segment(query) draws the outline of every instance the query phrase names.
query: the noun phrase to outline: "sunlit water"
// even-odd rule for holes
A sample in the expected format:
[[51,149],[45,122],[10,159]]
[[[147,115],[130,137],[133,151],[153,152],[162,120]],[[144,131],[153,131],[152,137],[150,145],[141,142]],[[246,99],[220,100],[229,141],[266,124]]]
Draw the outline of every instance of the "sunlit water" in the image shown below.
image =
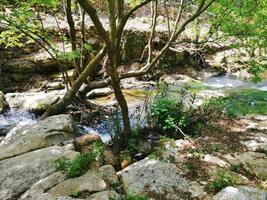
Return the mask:
[[234,78],[226,75],[222,76],[219,76],[211,77],[204,81],[203,83],[204,85],[216,88],[253,88],[265,91],[267,91],[267,80],[264,80],[259,83],[253,83],[252,81],[248,81]]
[[12,109],[0,115],[0,135],[4,135],[15,126],[21,126],[28,125],[36,123],[36,116],[33,114],[27,111],[19,109]]
[[[32,124],[36,123],[37,117],[33,114],[27,111],[19,109],[12,109],[4,114],[0,115],[0,136],[5,134],[14,127],[19,125],[19,126]],[[253,88],[265,91],[267,91],[267,79],[257,84],[252,82],[239,79],[236,79],[232,77],[226,76],[218,76],[216,77],[212,77],[207,79],[203,81],[203,84],[212,88],[216,88],[220,89],[227,88]],[[137,89],[139,90],[128,90],[124,91],[127,101],[129,104],[129,108],[130,114],[133,114],[136,107],[144,105],[144,100],[147,94],[148,90],[143,90]],[[96,125],[94,128],[82,125],[78,125],[78,130],[80,134],[93,133],[99,134],[104,142],[110,140],[110,134],[111,130],[107,127],[105,122],[100,122],[102,123]],[[113,94],[106,97],[99,98],[93,101],[101,105],[106,105],[110,103],[115,102],[115,98]],[[134,127],[137,121],[132,118],[131,123]],[[177,88],[181,88],[181,85],[178,85]],[[151,93],[150,91],[150,95],[154,95]]]

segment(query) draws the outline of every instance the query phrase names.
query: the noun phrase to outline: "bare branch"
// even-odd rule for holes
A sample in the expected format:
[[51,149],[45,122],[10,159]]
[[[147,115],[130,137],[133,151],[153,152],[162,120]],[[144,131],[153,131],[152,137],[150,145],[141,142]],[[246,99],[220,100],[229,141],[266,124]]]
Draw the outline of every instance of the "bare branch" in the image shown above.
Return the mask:
[[97,30],[97,32],[100,36],[106,43],[108,45],[110,44],[110,40],[109,39],[108,34],[104,28],[97,14],[97,13],[96,9],[92,6],[90,2],[86,0],[77,0],[80,5],[84,10],[90,17],[94,25]]
[[140,8],[144,6],[150,2],[155,0],[146,0],[137,5],[129,11],[127,13],[125,16],[125,19],[123,19],[127,21],[130,17],[131,17],[134,12],[135,12]]
[[150,36],[148,44],[148,62],[150,63],[152,59],[153,49],[153,41],[155,36],[157,20],[158,13],[157,12],[158,4],[158,0],[153,1],[155,2],[151,2],[152,19],[152,27]]
[[179,11],[176,18],[175,25],[173,32],[174,34],[176,30],[180,21],[182,14],[183,7],[184,3],[184,0],[181,0],[180,4]]

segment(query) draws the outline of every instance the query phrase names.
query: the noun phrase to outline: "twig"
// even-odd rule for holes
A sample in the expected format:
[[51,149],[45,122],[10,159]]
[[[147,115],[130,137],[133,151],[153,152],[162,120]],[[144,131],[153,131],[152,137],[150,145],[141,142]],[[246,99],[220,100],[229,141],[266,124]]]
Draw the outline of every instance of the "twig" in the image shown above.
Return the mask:
[[175,126],[175,129],[179,130],[182,135],[191,143],[196,147],[198,147],[198,145],[192,140],[191,139],[191,138],[182,131],[181,128],[180,128],[177,126]]

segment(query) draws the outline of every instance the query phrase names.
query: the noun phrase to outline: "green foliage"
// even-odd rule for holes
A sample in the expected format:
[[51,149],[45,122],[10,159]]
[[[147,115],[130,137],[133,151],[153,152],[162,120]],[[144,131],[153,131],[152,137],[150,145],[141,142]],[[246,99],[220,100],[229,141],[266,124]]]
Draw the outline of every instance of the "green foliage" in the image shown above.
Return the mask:
[[194,150],[192,150],[192,153],[191,151],[193,158],[200,159],[204,158],[205,154],[202,150],[198,149]]
[[211,144],[210,149],[212,152],[217,152],[219,149],[218,145],[216,144]]
[[254,172],[253,174],[253,169],[249,169],[246,167],[241,163],[239,164],[233,164],[230,166],[230,170],[237,173],[241,174],[245,176],[249,179],[251,180],[256,178],[258,176],[255,176]]
[[184,90],[179,91],[177,95],[175,96],[170,96],[169,93],[168,89],[168,85],[160,85],[159,88],[158,92],[150,106],[150,116],[151,120],[150,123],[154,126],[158,127],[163,130],[175,130],[175,127],[185,128],[189,123],[189,119],[191,114],[192,109],[192,105],[194,101],[194,97],[192,96]]
[[221,97],[215,97],[210,99],[202,105],[202,106],[204,113],[211,113],[209,112],[221,113],[225,112],[225,107],[227,103],[227,100],[225,98]]
[[67,175],[70,177],[77,177],[83,174],[89,169],[91,164],[95,161],[95,155],[92,153],[88,153],[84,154],[81,154],[74,159],[71,163],[68,169]]
[[[225,0],[218,0],[209,8],[209,12],[216,17],[210,17],[211,24],[213,24],[211,32],[213,32],[216,37],[222,37],[221,40],[226,40],[235,37],[235,40],[231,40],[233,48],[242,48],[246,50],[251,56],[250,60],[247,64],[251,67],[251,71],[255,76],[255,80],[259,80],[259,74],[261,73],[262,69],[267,68],[266,50],[267,46],[267,42],[266,38],[267,32],[267,20],[266,16],[267,12],[267,1],[243,0],[245,1]],[[218,35],[218,30],[222,31],[224,35]],[[254,54],[258,51],[257,55]]]
[[138,149],[137,148],[139,144],[141,139],[143,139],[140,136],[141,127],[137,127],[137,128],[132,129],[132,133],[131,136],[128,141],[128,146],[127,144],[128,149],[132,155],[136,155],[134,154],[138,153]]
[[63,52],[59,50],[55,51],[57,52],[57,56],[59,60],[64,61],[73,61],[75,59],[80,59],[81,55],[81,52],[77,50],[75,51],[67,52]]
[[249,71],[251,73],[255,76],[252,77],[252,81],[255,82],[256,82],[256,83],[261,81],[261,74],[267,70],[267,63],[263,64],[264,63],[260,63],[254,60],[250,60],[249,63],[250,66]]
[[81,194],[82,193],[78,190],[80,189],[76,189],[72,192],[71,197],[78,198]]
[[[149,197],[146,195],[139,195],[127,194],[121,198],[119,199],[122,200],[149,200]],[[113,197],[109,197],[109,200],[117,200],[117,199]]]
[[209,89],[209,86],[207,86],[201,83],[202,82],[197,82],[193,81],[192,82],[186,83],[183,85],[183,89],[184,88],[188,91],[193,94],[195,94],[200,91],[202,90]]
[[187,166],[188,172],[190,176],[194,177],[198,176],[198,169],[196,165],[192,162],[189,162]]
[[113,110],[112,109],[108,116],[105,117],[103,121],[103,124],[105,128],[110,136],[113,143],[114,144],[118,144],[120,140],[122,132],[122,117],[120,109],[117,108]]
[[213,111],[214,112],[218,114],[219,113],[224,113],[228,115],[230,117],[239,117],[248,114],[259,114],[266,115],[267,113],[267,106],[266,102],[267,100],[267,96],[266,91],[263,91],[255,89],[244,89],[240,90],[241,89],[233,91],[227,97],[223,97],[213,98],[211,99],[203,105],[203,108],[204,112],[208,113]]
[[104,152],[104,146],[102,142],[98,141],[96,143],[95,141],[92,145],[93,151],[92,149],[92,154],[95,155],[96,160],[99,160],[102,156]]
[[231,164],[230,170],[237,173],[240,173],[243,167],[242,164],[233,164],[232,166]]
[[68,167],[70,163],[71,162],[67,159],[63,157],[64,158],[60,158],[54,161],[54,165],[58,171],[67,171]]
[[72,161],[65,158],[60,158],[54,161],[54,164],[56,168],[58,171],[62,171],[67,173],[67,176],[71,178],[80,176],[86,172],[90,167],[92,163],[96,160],[96,155],[97,154],[89,152],[91,153],[84,153],[80,154]]
[[221,171],[217,173],[212,182],[210,182],[209,186],[209,190],[212,192],[216,193],[216,192],[220,191],[226,187],[230,186],[239,185],[243,183],[243,181],[236,175],[230,172],[225,171]]
[[126,196],[121,199],[124,200],[149,200],[149,197],[146,195],[139,195],[127,194]]

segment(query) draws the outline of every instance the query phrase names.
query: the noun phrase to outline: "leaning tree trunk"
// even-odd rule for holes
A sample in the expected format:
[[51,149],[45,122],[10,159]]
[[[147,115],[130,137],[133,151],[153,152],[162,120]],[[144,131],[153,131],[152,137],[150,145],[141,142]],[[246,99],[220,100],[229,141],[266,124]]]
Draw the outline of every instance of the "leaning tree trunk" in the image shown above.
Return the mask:
[[44,119],[49,116],[58,114],[62,112],[67,106],[71,104],[71,103],[75,97],[78,91],[82,85],[87,79],[90,75],[91,76],[96,67],[100,64],[101,60],[104,58],[106,50],[106,47],[103,47],[103,48],[91,61],[85,69],[80,75],[76,81],[75,81],[70,90],[68,90],[61,100],[58,102],[54,102],[54,104],[50,106],[47,110],[40,118],[40,120]]
[[[114,91],[115,96],[119,105],[121,109],[123,122],[123,129],[121,141],[123,141],[125,145],[131,134],[130,118],[129,117],[128,106],[125,98],[121,89],[120,83],[120,79],[117,71],[118,63],[117,59],[120,55],[120,51],[117,47],[117,45],[120,45],[120,41],[117,41],[121,38],[117,38],[118,34],[120,35],[122,34],[117,32],[116,19],[116,3],[119,10],[121,8],[120,1],[115,2],[114,0],[107,0],[108,9],[109,17],[109,21],[110,33],[109,31],[110,43],[108,49],[108,55],[109,61],[108,72],[111,79],[111,85]],[[123,13],[119,14],[120,15]]]

